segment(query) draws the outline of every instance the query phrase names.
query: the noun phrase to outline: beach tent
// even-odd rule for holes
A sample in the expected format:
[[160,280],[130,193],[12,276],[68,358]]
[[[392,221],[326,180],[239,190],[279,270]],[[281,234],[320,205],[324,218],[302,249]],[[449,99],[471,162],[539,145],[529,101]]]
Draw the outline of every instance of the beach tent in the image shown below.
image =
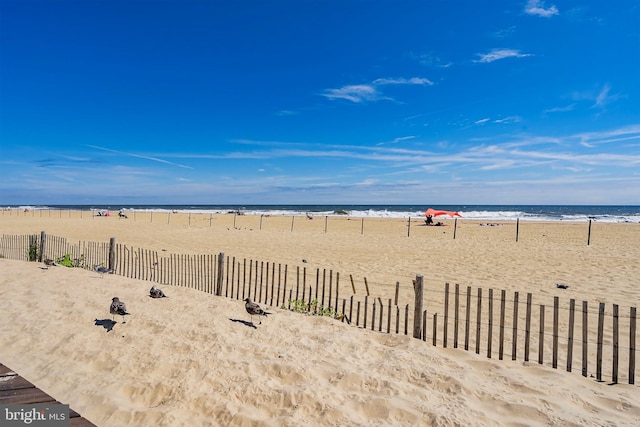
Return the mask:
[[454,217],[462,217],[458,212],[454,212],[442,210],[435,210],[432,208],[428,208],[426,212],[422,215],[425,216],[430,216],[434,217],[438,216],[447,215],[453,218]]

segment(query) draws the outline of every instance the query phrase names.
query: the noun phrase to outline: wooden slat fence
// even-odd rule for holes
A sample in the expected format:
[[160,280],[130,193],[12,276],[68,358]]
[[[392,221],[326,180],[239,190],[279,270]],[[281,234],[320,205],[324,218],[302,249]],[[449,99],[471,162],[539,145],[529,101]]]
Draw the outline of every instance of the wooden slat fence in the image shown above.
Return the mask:
[[[482,288],[460,287],[457,283],[453,289],[446,283],[443,290],[428,290],[426,298],[445,302],[441,305],[431,304],[428,309],[434,310],[433,315],[425,309],[423,323],[423,339],[443,347],[450,346],[453,340],[453,347],[484,355],[488,358],[519,360],[528,363],[544,364],[556,369],[580,372],[584,377],[594,377],[597,381],[615,383],[622,382],[635,383],[637,351],[636,334],[637,314],[636,307],[629,307],[623,310],[616,304],[592,304],[584,300],[577,305],[575,299],[569,298],[563,301],[556,295],[549,304],[535,303],[533,295],[527,292],[525,300],[519,292],[508,293],[503,290],[496,294],[492,288],[485,293]],[[444,318],[438,320],[438,313],[444,313]],[[453,307],[448,306],[453,298]],[[453,311],[453,319],[448,315]]]
[[[110,265],[118,275],[165,285],[186,287],[237,300],[249,298],[260,304],[308,313],[333,316],[358,327],[380,332],[408,335],[410,328],[415,337],[436,346],[460,348],[500,360],[521,360],[526,363],[546,364],[556,369],[577,370],[584,376],[602,381],[635,383],[637,349],[636,344],[636,307],[621,309],[619,305],[600,303],[596,305],[571,299],[562,301],[556,295],[551,302],[535,302],[532,294],[510,293],[489,289],[444,285],[443,289],[424,290],[424,301],[409,304],[398,300],[399,281],[395,286],[395,298],[386,298],[382,295],[371,295],[366,277],[364,281],[365,292],[357,293],[353,277],[344,286],[344,278],[332,270],[304,267],[226,256],[222,254],[168,254],[119,244],[87,242],[69,243],[63,238],[43,234],[39,235],[3,235],[0,239],[0,257],[29,261],[29,248],[35,244],[41,251],[37,257],[55,259],[66,254],[83,261],[82,267],[92,269],[95,264]],[[413,284],[416,297],[422,294],[422,276],[417,276]]]
[[109,243],[79,241],[75,243],[68,242],[66,238],[47,235],[43,232],[41,234],[25,235],[11,235],[3,234],[0,238],[0,257],[11,259],[29,261],[42,261],[46,259],[50,259],[56,261],[68,254],[70,260],[74,262],[74,266],[92,270],[98,264],[106,266],[108,263]]

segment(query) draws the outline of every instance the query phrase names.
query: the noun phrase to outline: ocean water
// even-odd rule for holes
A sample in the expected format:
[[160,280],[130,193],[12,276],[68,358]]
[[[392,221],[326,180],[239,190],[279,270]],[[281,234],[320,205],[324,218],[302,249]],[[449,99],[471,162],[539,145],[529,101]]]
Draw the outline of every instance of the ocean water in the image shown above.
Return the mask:
[[138,211],[193,213],[231,213],[239,210],[246,214],[257,215],[303,215],[309,213],[315,216],[347,215],[352,217],[397,218],[420,217],[430,207],[439,210],[446,210],[460,213],[462,220],[468,219],[492,221],[503,220],[562,221],[587,222],[591,219],[595,221],[620,223],[625,222],[640,223],[640,206],[610,206],[584,205],[568,206],[546,205],[380,205],[53,205],[49,206],[11,206],[7,208],[20,210],[57,209],[87,210]]

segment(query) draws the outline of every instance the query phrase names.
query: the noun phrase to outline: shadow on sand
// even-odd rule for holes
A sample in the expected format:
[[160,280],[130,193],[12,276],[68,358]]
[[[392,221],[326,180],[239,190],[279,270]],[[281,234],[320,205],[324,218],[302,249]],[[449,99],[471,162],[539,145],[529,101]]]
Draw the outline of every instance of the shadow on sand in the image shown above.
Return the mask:
[[230,321],[235,322],[241,323],[246,326],[251,327],[255,329],[257,329],[257,328],[252,322],[244,321],[246,320],[233,319],[229,319]]
[[107,332],[110,332],[116,324],[117,322],[110,319],[95,319],[94,324],[97,326],[101,326],[106,329]]

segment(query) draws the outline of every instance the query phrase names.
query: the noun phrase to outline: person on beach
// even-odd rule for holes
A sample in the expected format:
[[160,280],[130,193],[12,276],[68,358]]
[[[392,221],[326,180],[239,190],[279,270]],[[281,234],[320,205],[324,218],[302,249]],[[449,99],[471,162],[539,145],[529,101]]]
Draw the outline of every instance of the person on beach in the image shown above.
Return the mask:
[[430,215],[428,215],[425,220],[425,222],[427,226],[432,225],[433,225],[433,217]]

